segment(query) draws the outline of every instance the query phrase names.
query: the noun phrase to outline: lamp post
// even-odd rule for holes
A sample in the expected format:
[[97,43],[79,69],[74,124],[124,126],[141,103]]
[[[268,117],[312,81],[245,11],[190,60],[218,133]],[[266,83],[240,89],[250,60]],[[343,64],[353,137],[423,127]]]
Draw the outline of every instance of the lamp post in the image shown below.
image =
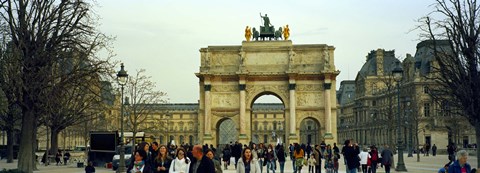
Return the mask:
[[118,83],[121,87],[121,111],[120,115],[121,121],[121,130],[120,128],[121,133],[120,140],[120,158],[118,172],[125,172],[125,159],[124,136],[124,131],[123,127],[124,123],[123,124],[124,118],[124,101],[123,97],[124,91],[124,87],[127,83],[128,79],[128,75],[126,71],[124,70],[124,66],[122,62],[121,64],[121,69],[117,74],[117,81]]
[[400,107],[400,83],[403,77],[403,70],[399,62],[396,62],[396,67],[392,70],[392,74],[397,84],[397,133],[397,139],[398,159],[397,166],[395,170],[398,171],[406,172],[407,170],[404,163],[403,152],[403,144],[401,133],[401,126]]
[[375,126],[376,120],[375,122],[376,117],[375,110],[370,114],[371,123],[370,130],[370,144],[372,144],[372,145],[376,143],[376,140],[374,136],[375,136]]
[[408,156],[406,157],[413,157],[413,124],[411,111],[410,104],[411,106],[411,101],[409,97],[406,97],[405,100],[406,107],[405,112],[406,112],[405,114],[408,118],[408,127],[407,127],[409,131],[408,140]]

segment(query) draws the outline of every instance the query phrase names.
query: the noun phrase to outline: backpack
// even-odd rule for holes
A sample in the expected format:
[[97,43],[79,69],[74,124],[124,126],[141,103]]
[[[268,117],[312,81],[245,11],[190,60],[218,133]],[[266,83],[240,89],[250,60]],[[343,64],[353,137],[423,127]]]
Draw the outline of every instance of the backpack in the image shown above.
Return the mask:
[[377,161],[378,159],[378,154],[371,153],[371,160],[373,161]]

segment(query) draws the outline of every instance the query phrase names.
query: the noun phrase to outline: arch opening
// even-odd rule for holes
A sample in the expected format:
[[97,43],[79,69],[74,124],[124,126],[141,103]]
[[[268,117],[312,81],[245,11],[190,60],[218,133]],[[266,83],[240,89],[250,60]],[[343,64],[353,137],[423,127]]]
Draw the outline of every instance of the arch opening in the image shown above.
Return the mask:
[[233,120],[229,118],[225,118],[221,120],[220,120],[217,125],[217,135],[218,133],[217,143],[219,147],[224,148],[222,147],[228,144],[233,143],[238,140],[237,136],[238,138],[237,126]]
[[312,118],[306,118],[301,121],[300,130],[300,143],[309,144],[320,144],[323,138],[321,134],[321,128],[320,124],[316,119]]
[[257,95],[253,100],[250,106],[250,111],[251,133],[250,135],[253,143],[275,144],[284,142],[286,138],[286,126],[285,107],[284,103],[278,95],[272,92],[265,92]]

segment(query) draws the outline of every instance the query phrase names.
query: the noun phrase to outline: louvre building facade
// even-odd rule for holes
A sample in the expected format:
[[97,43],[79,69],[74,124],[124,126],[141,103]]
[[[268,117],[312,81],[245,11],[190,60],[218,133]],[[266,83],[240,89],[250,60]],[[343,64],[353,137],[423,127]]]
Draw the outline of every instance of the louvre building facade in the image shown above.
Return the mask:
[[[432,41],[423,41],[418,44],[415,56],[408,54],[402,62],[395,57],[395,52],[381,49],[370,51],[366,57],[366,62],[358,73],[355,80],[342,81],[337,92],[338,110],[338,128],[339,142],[348,139],[352,139],[363,145],[380,145],[387,144],[391,146],[397,146],[397,127],[400,126],[403,145],[408,151],[416,147],[420,148],[426,144],[431,146],[436,145],[439,151],[445,151],[447,145],[453,143],[462,148],[470,147],[475,141],[475,131],[468,121],[450,109],[447,102],[440,103],[429,95],[429,88],[435,87],[435,83],[432,79],[432,70],[436,63],[435,59],[432,55]],[[392,75],[392,70],[400,65],[403,69],[403,76],[397,85]],[[400,124],[397,122],[400,117]]]

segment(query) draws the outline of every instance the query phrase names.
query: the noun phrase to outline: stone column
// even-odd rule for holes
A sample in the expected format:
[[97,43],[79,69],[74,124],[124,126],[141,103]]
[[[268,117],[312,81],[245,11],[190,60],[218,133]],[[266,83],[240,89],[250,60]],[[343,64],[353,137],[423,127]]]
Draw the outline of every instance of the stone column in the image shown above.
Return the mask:
[[206,142],[212,139],[211,132],[211,104],[210,106],[211,100],[210,95],[211,85],[209,84],[205,84],[204,86],[205,96],[204,95],[205,102],[204,100],[205,105],[204,116],[205,120],[204,125],[205,123],[204,130],[204,142]]
[[326,132],[325,133],[324,138],[328,139],[332,139],[333,138],[332,133],[332,127],[331,102],[331,98],[330,94],[331,88],[331,83],[325,83],[323,84],[324,88],[324,92],[325,106],[324,104],[325,112],[325,120],[326,118],[325,128]]
[[239,87],[240,96],[239,100],[240,106],[240,114],[239,118],[240,130],[240,136],[239,134],[240,141],[241,141],[245,142],[247,138],[246,131],[245,121],[246,115],[246,106],[245,99],[246,95],[245,91],[246,87],[243,80],[243,82],[240,82]]
[[289,102],[290,102],[289,108],[290,112],[290,127],[289,132],[290,136],[295,136],[296,132],[296,105],[295,92],[296,84],[294,83],[290,83],[289,86],[289,94],[290,98]]

